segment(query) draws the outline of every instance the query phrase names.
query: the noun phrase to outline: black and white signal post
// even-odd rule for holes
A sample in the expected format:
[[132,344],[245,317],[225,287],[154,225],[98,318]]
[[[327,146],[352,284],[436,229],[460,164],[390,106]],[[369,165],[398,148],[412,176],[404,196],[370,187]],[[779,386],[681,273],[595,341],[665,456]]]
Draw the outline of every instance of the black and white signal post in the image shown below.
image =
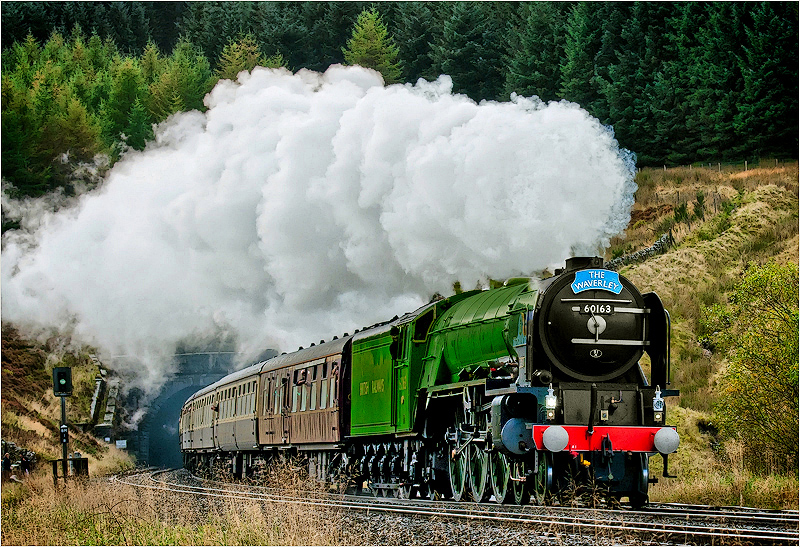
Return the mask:
[[[61,415],[60,438],[62,446],[62,471],[65,482],[68,475],[68,449],[69,435],[67,423],[66,406],[66,397],[72,394],[73,388],[71,371],[71,367],[54,367],[53,372],[53,383],[54,395],[61,397]],[[54,466],[54,482],[57,482],[55,464]]]

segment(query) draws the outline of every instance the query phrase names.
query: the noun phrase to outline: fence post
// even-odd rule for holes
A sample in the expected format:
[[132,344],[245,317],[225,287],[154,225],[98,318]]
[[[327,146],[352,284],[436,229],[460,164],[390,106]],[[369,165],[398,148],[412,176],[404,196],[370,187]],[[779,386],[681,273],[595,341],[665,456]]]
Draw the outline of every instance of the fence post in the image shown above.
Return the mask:
[[746,172],[748,169],[748,163],[746,159],[744,163],[745,169]]
[[721,172],[721,163],[718,163],[718,172],[722,173]]

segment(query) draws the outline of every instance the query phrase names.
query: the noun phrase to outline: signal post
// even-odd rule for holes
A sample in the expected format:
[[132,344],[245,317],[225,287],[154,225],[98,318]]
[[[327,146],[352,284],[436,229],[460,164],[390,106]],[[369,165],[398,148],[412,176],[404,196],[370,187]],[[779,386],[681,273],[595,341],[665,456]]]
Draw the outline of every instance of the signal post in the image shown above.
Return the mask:
[[[62,475],[66,484],[68,473],[68,449],[69,435],[67,423],[66,404],[66,397],[72,394],[73,389],[71,371],[71,367],[54,367],[53,372],[53,387],[55,395],[61,398],[61,414],[60,439],[62,446]],[[57,487],[58,480],[57,471],[57,460],[53,460],[53,473],[54,483]]]

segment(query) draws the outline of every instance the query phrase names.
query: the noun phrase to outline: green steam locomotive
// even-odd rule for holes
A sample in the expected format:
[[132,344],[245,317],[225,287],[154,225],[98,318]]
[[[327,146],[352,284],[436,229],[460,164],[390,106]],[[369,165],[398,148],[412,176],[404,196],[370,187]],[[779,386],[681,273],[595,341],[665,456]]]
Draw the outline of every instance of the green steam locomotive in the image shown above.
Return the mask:
[[660,454],[664,460],[664,477],[668,476],[667,455],[676,451],[680,440],[674,427],[666,426],[666,397],[679,394],[669,387],[670,320],[656,293],[641,294],[626,278],[604,267],[601,257],[567,259],[566,267],[547,280],[513,279],[500,288],[467,292],[433,301],[415,311],[361,331],[250,366],[200,390],[187,400],[181,412],[179,434],[186,467],[194,472],[227,469],[239,478],[252,474],[276,456],[289,453],[303,456],[315,478],[381,496],[446,498],[504,503],[544,503],[600,487],[612,498],[627,498],[634,507],[646,504],[649,484],[658,480],[649,474],[649,457]]

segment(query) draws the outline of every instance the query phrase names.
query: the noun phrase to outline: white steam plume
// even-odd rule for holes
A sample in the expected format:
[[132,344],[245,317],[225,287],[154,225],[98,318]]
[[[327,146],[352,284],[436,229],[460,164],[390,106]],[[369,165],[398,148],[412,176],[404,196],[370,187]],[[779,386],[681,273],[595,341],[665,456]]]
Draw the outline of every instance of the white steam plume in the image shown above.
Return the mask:
[[221,81],[206,99],[207,111],[178,114],[158,126],[155,139],[144,152],[129,152],[115,166],[99,189],[81,196],[72,206],[23,220],[23,228],[2,237],[2,319],[46,328],[71,325],[73,337],[113,353],[140,357],[137,380],[143,388],[159,386],[176,343],[225,328],[250,350],[278,347],[286,351],[412,310],[436,291],[448,294],[455,280],[470,288],[488,276],[500,279],[561,264],[570,255],[596,252],[627,225],[635,186],[630,162],[609,131],[576,104],[515,97],[509,103],[475,102],[451,92],[451,79],[385,87],[377,73],[356,67],[333,66],[323,74],[258,68],[234,82]]

